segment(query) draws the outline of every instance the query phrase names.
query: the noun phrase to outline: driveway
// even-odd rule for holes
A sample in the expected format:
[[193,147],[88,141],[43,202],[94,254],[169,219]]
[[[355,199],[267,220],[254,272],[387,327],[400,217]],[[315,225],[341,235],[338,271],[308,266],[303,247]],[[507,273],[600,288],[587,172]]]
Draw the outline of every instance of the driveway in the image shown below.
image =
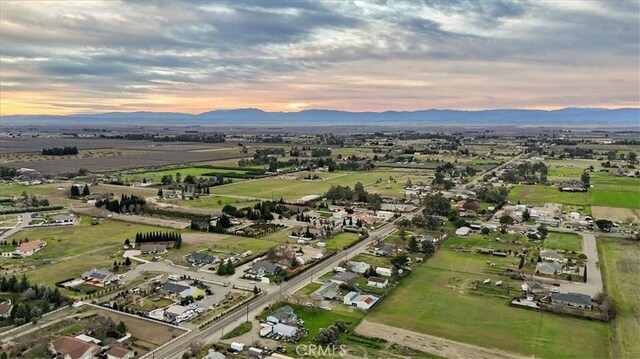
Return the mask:
[[[571,282],[563,280],[558,280],[560,292],[565,293],[580,293],[589,295],[593,298],[597,294],[604,291],[602,277],[600,269],[596,264],[599,260],[596,242],[596,237],[594,233],[584,232],[579,232],[583,239],[583,252],[587,257],[585,263],[587,271],[587,282]],[[550,278],[536,277],[537,279],[548,282]]]
[[18,216],[18,223],[12,228],[6,231],[0,235],[0,240],[3,240],[7,238],[16,233],[25,227],[30,223],[32,215],[32,213],[23,213]]

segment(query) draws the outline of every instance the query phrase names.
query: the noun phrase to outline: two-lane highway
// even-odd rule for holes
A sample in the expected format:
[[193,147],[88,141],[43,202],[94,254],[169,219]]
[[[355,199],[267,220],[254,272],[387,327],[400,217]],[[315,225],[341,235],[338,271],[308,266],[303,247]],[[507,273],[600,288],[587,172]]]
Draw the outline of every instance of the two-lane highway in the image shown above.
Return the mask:
[[369,239],[360,242],[354,246],[335,255],[327,259],[287,282],[282,283],[279,287],[274,287],[258,298],[251,302],[247,306],[240,308],[234,312],[224,317],[210,326],[199,331],[195,330],[167,346],[156,351],[154,357],[163,358],[180,358],[189,343],[198,342],[210,342],[214,339],[218,339],[221,336],[223,328],[233,328],[246,320],[247,312],[250,319],[261,312],[266,305],[277,300],[279,296],[293,293],[336,266],[342,261],[353,257],[360,253],[371,243],[372,239],[382,238],[390,234],[396,229],[395,222],[391,222],[369,233],[370,235]]

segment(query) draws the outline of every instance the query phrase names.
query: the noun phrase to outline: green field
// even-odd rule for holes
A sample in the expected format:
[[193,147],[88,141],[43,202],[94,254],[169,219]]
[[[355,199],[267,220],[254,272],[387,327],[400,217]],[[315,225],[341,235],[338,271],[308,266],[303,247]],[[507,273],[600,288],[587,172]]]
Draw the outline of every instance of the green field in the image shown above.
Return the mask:
[[[122,246],[126,238],[135,239],[135,232],[160,231],[167,230],[162,228],[109,220],[103,221],[98,225],[92,226],[87,218],[82,218],[80,224],[72,226],[49,227],[24,229],[9,238],[10,241],[14,239],[44,240],[48,244],[43,249],[26,259],[20,261],[26,264],[33,264],[38,267],[27,272],[27,276],[34,283],[51,285],[60,280],[78,276],[88,269],[99,267],[111,267],[114,260],[122,260]],[[7,264],[14,264],[17,260],[7,259],[0,259],[0,263]]]
[[356,233],[343,232],[336,235],[324,241],[327,249],[341,249],[355,241],[357,241],[360,236]]
[[627,192],[640,192],[640,178],[624,177],[618,177],[608,173],[591,173],[591,183],[594,189],[599,190],[609,190]]
[[224,206],[228,204],[237,207],[237,208],[252,207],[260,201],[252,201],[244,199],[240,199],[222,196],[212,196],[210,197],[201,197],[197,199],[189,200],[181,200],[178,204],[185,207],[204,208],[212,209],[217,210],[221,210]]
[[559,250],[571,251],[582,252],[582,237],[576,234],[570,233],[566,233],[556,232],[550,231],[544,242],[544,248]]
[[68,185],[64,184],[46,184],[29,186],[17,184],[0,184],[0,197],[19,196],[24,192],[30,195],[32,194],[37,195],[48,195],[56,192],[58,187],[64,187]]
[[455,267],[457,271],[431,267],[431,260],[438,259],[445,263],[449,261],[440,259],[442,252],[437,252],[435,256],[427,262],[428,266],[417,266],[407,279],[367,317],[368,320],[472,344],[543,358],[605,358],[609,356],[607,341],[610,332],[608,324],[509,307],[505,299],[484,296],[471,293],[466,289],[471,281],[489,276],[470,273],[461,266]]
[[404,182],[408,174],[406,171],[372,171],[368,172],[339,172],[331,173],[326,175],[327,179],[319,181],[307,181],[298,179],[303,173],[297,174],[290,179],[280,178],[267,178],[255,180],[251,180],[217,187],[211,189],[211,193],[245,196],[269,199],[276,199],[283,198],[293,200],[298,199],[306,195],[323,195],[333,185],[340,185],[353,187],[357,182],[361,182],[366,186],[375,184],[379,180],[388,180],[393,177],[396,181]]
[[640,358],[640,343],[637,338],[640,331],[640,275],[640,242],[607,237],[598,237],[597,242],[600,261],[600,267],[603,275],[605,290],[615,301],[618,314],[616,318],[612,323],[613,331],[611,342],[613,357],[620,358]]
[[540,185],[516,185],[511,190],[507,198],[511,202],[515,203],[519,201],[522,203],[534,205],[542,205],[545,203],[559,203],[566,204],[585,205],[589,204],[589,198],[587,193],[581,193],[561,192],[555,187]]
[[633,209],[640,208],[640,192],[621,191],[590,189],[591,204],[595,206],[616,207],[629,208]]

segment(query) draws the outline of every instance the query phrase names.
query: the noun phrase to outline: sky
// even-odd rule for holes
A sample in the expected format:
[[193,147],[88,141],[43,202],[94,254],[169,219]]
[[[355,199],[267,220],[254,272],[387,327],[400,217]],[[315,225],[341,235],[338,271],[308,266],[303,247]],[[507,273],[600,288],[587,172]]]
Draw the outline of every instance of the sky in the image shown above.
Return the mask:
[[0,115],[92,113],[118,111],[159,111],[198,113],[216,109],[257,108],[269,111],[296,111],[313,108],[359,111],[412,110],[436,108],[468,110],[501,108],[640,107],[640,1],[613,0],[554,1],[407,1],[347,0],[313,1],[284,0],[166,1],[42,1],[0,1]]

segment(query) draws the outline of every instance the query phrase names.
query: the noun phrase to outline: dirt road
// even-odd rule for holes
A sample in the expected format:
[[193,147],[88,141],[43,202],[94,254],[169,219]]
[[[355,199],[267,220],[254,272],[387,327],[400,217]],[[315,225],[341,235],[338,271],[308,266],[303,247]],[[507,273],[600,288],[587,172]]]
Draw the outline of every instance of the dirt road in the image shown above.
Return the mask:
[[464,359],[468,358],[483,359],[522,359],[527,357],[521,356],[496,349],[490,349],[446,339],[430,335],[415,332],[378,323],[363,320],[361,324],[356,328],[356,333],[366,336],[379,338],[425,352],[452,359]]

